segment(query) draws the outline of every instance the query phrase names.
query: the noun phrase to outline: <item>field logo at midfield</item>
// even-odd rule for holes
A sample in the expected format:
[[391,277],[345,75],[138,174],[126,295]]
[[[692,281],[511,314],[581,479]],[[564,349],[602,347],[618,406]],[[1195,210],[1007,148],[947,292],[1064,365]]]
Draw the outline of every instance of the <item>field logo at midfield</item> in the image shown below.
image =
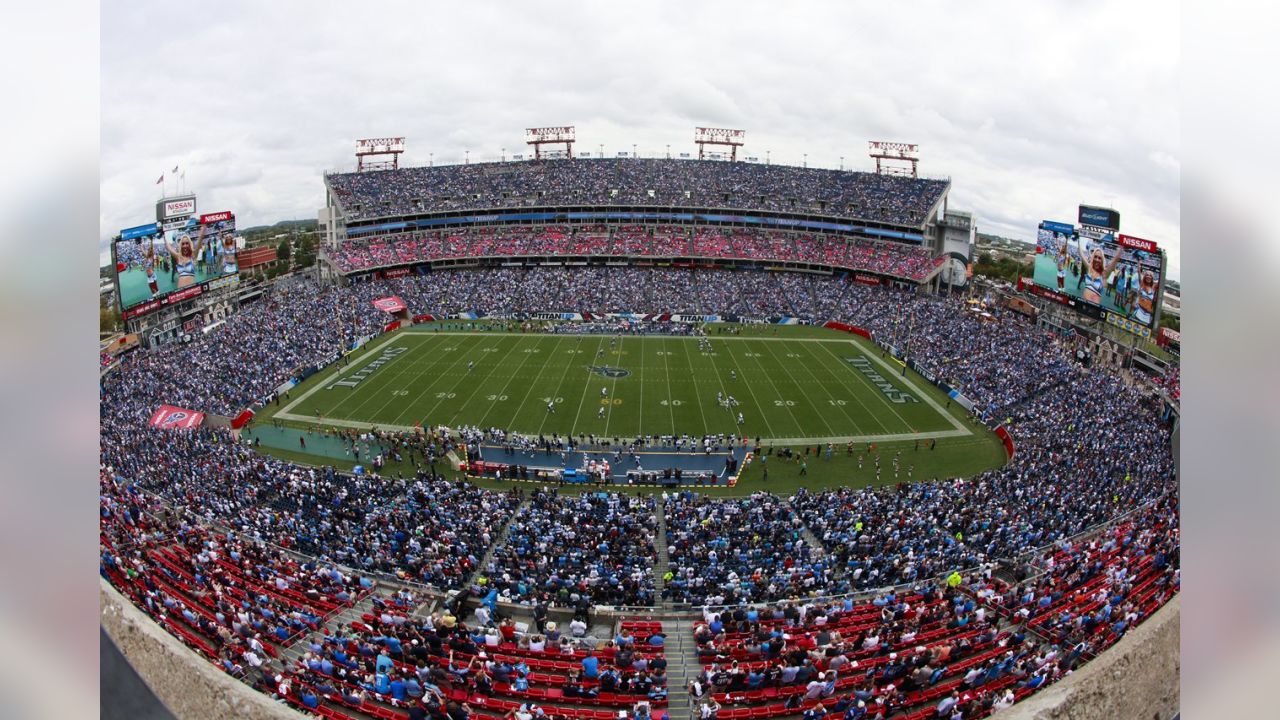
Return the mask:
[[588,366],[589,371],[607,378],[617,379],[629,376],[631,372],[625,369],[611,366],[595,366]]
[[355,387],[397,356],[407,351],[408,347],[392,347],[383,350],[380,356],[368,363],[358,371],[346,377],[329,384],[326,388],[330,390],[339,387]]
[[914,396],[899,389],[874,370],[870,361],[865,357],[858,357],[854,358],[846,358],[846,362],[863,374],[891,401],[898,404],[920,402]]

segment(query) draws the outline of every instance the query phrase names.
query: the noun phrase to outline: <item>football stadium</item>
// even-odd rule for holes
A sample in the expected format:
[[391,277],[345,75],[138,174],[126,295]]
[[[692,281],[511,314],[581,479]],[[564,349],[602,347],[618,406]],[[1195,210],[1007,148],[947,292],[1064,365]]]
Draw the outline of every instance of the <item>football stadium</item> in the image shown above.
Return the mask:
[[[1034,276],[1002,289],[971,277],[974,216],[947,206],[952,181],[918,177],[914,145],[870,143],[873,159],[907,161],[897,173],[823,169],[736,159],[743,130],[696,128],[699,157],[575,157],[575,128],[528,128],[529,157],[401,168],[404,137],[359,140],[356,170],[316,176],[327,202],[318,214],[319,255],[309,271],[251,278],[232,210],[198,213],[194,193],[158,202],[155,219],[112,238],[119,304],[128,332],[102,350],[100,510],[102,590],[180,647],[167,662],[196,662],[238,688],[225,713],[267,717],[611,720],[617,718],[981,718],[1080,680],[1159,620],[1179,593],[1179,513],[1174,444],[1179,412],[1178,366],[1136,353],[1104,329],[1152,338],[1164,255],[1155,243],[1119,234],[1119,213],[1080,205],[1079,224],[1045,221]],[[1106,276],[1136,277],[1154,267],[1156,284],[1117,288]]]

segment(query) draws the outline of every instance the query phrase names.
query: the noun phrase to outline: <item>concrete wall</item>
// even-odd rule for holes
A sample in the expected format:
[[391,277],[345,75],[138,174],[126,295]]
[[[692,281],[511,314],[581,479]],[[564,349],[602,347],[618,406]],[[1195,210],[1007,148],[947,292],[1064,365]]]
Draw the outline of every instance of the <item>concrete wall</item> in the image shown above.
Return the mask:
[[158,625],[104,580],[100,580],[100,618],[102,627],[161,702],[180,720],[223,720],[227,718],[245,718],[249,720],[301,720],[304,716],[225,674],[195,651],[188,648]]
[[996,715],[1001,720],[1167,720],[1178,712],[1180,700],[1180,594],[1115,646],[1065,679]]

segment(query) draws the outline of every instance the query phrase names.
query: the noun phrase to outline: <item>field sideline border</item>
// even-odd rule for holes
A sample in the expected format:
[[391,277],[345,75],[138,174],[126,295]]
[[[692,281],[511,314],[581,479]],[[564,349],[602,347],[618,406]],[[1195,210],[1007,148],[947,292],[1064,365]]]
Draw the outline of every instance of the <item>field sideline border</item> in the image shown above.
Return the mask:
[[[762,443],[785,445],[814,443],[885,442],[905,441],[915,439],[937,439],[970,436],[974,433],[927,393],[922,391],[909,377],[900,374],[874,352],[867,352],[854,339],[834,338],[798,338],[741,336],[721,337],[716,335],[715,340],[734,341],[756,341],[798,343],[838,343],[850,345],[887,371],[890,376],[897,376],[905,385],[952,425],[954,429],[916,433],[902,433],[812,437],[761,438]],[[415,330],[411,327],[392,332],[388,339],[378,344],[371,344],[362,356],[340,372],[319,382],[275,413],[275,418],[319,426],[325,425],[358,429],[368,429],[375,426],[369,423],[333,418],[323,418],[294,414],[290,410],[319,390],[378,357],[380,351],[397,343],[399,339],[408,336],[436,337],[443,336],[475,337],[491,334],[477,331],[460,332],[451,331]],[[412,432],[418,427],[379,423],[378,429]],[[694,336],[652,334],[641,337],[689,339]],[[553,333],[533,333],[548,337],[558,337]],[[512,431],[527,437],[537,436],[517,431]],[[521,335],[521,333],[492,333],[504,335]]]

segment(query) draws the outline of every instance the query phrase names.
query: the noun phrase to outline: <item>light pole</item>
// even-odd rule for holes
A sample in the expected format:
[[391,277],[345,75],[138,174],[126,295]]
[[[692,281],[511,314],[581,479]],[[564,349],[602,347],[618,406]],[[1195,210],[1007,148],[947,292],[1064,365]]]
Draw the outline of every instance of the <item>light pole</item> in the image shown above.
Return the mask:
[[770,150],[766,150],[766,165],[770,165],[770,158],[771,152]]
[[505,151],[505,147],[501,147],[501,159],[504,163],[506,160]]
[[805,168],[807,168],[807,153],[804,153],[803,156],[804,157],[803,166]]
[[668,143],[666,146],[666,159],[671,159],[670,149],[670,145]]
[[464,151],[465,155],[464,162],[464,164],[469,165],[469,149]]
[[844,156],[840,156],[840,170],[843,171],[844,169]]
[[433,159],[434,153],[430,151],[429,156],[429,167],[433,167]]
[[636,144],[633,144],[632,159],[633,157],[633,159],[637,157],[636,148]]

